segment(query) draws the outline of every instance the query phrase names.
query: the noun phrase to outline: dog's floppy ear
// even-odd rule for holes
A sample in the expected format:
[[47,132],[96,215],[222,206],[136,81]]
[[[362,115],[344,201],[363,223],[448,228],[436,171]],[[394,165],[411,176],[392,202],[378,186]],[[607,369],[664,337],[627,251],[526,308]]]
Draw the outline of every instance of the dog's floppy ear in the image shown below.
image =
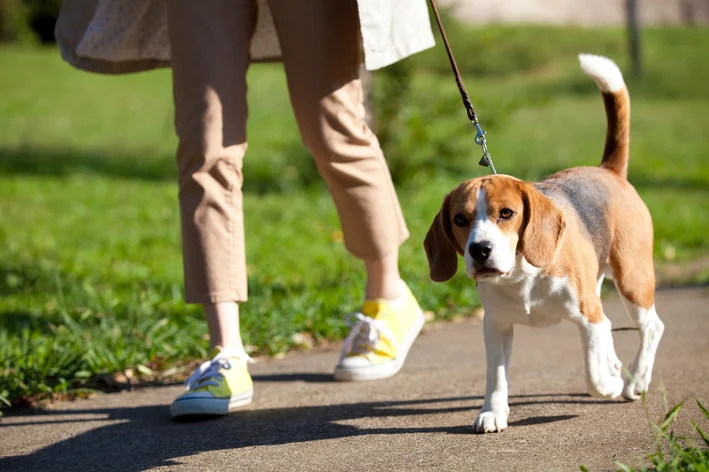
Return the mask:
[[450,193],[445,198],[442,207],[434,219],[424,241],[424,246],[427,256],[430,272],[430,278],[436,282],[444,282],[449,280],[456,274],[458,266],[458,261],[455,242],[452,236],[450,221],[449,204],[450,206]]
[[552,203],[550,199],[543,194],[531,184],[523,183],[522,192],[525,209],[525,224],[521,241],[521,253],[531,265],[540,268],[552,265],[555,261],[566,231],[566,221],[561,210]]

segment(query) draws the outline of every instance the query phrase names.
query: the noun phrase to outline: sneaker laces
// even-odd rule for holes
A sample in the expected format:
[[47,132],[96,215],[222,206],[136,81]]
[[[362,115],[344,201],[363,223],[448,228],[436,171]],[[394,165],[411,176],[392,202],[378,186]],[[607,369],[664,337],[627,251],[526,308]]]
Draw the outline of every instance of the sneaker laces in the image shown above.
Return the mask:
[[[348,325],[353,326],[348,336],[345,338],[341,355],[340,362],[348,353],[362,354],[376,349],[380,340],[385,339],[396,348],[397,344],[395,337],[391,331],[386,325],[385,320],[378,320],[365,315],[362,313],[353,313],[348,316]],[[360,349],[360,346],[364,347],[366,350]],[[357,321],[352,323],[354,317]]]
[[187,391],[192,390],[210,385],[218,386],[220,379],[224,378],[222,371],[231,369],[231,365],[230,358],[235,358],[249,362],[253,362],[253,359],[245,353],[234,354],[230,352],[221,351],[211,360],[206,361],[200,365],[190,377],[185,381]]

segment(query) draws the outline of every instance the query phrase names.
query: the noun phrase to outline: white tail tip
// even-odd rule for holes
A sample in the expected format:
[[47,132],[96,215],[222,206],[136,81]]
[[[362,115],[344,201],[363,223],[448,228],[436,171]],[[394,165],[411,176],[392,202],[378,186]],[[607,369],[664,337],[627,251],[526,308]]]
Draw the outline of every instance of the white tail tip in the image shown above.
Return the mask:
[[616,64],[612,60],[605,57],[589,54],[579,54],[579,60],[581,67],[585,74],[592,78],[596,83],[602,92],[617,92],[625,87],[624,79],[620,70]]

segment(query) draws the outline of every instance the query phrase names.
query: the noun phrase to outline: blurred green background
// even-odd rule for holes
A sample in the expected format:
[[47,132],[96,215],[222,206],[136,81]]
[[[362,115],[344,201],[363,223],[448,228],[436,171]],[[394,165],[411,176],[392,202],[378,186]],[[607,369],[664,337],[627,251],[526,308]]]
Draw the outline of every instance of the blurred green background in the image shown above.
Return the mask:
[[[42,26],[58,2],[17,2],[0,0],[0,37],[8,41],[0,46],[0,404],[45,397],[94,385],[100,376],[129,370],[139,378],[168,380],[181,376],[192,361],[207,356],[206,327],[199,308],[183,303],[170,75],[166,70],[111,78],[77,71],[63,63]],[[249,72],[249,151],[244,166],[250,301],[241,309],[244,340],[254,354],[277,354],[294,347],[337,340],[347,332],[343,314],[358,309],[363,296],[364,268],[344,250],[337,215],[312,161],[300,143],[280,65],[254,65]],[[621,28],[584,28],[510,25],[470,26],[445,15],[448,33],[499,171],[534,180],[567,166],[599,164],[605,136],[604,106],[594,83],[580,72],[575,55],[580,52],[608,55],[628,72],[627,33]],[[709,29],[666,26],[642,30],[643,74],[639,79],[626,74],[632,101],[631,178],[650,208],[656,224],[655,255],[663,284],[709,281],[709,158]],[[479,154],[440,40],[437,47],[373,74],[372,104],[376,129],[386,153],[412,235],[401,251],[401,271],[424,307],[440,319],[466,315],[479,304],[473,284],[460,275],[448,284],[430,283],[422,240],[446,192],[459,182],[488,172],[477,165]]]

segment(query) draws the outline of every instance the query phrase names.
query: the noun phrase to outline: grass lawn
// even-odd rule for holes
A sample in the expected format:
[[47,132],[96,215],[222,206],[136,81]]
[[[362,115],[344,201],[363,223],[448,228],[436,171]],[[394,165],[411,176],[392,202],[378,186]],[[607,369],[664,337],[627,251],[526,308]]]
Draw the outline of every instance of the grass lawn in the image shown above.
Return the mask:
[[[170,77],[166,70],[120,77],[106,77],[75,71],[61,61],[56,50],[1,47],[0,52],[0,268],[0,401],[12,402],[28,395],[67,391],[98,375],[132,369],[146,377],[207,355],[206,327],[198,308],[183,304],[175,176]],[[259,64],[249,71],[249,153],[245,162],[245,207],[251,300],[242,310],[245,341],[254,352],[274,354],[294,347],[294,333],[310,333],[316,342],[339,338],[347,332],[343,314],[357,309],[362,299],[363,269],[344,249],[336,213],[308,155],[300,145],[280,66]],[[571,165],[598,165],[604,143],[605,123],[602,101],[593,83],[580,72],[574,53],[585,51],[615,56],[626,71],[622,31],[530,27],[467,29],[455,26],[451,34],[471,96],[486,130],[498,170],[530,180]],[[632,151],[630,175],[656,218],[656,260],[688,264],[709,253],[707,206],[709,199],[709,63],[704,59],[709,46],[709,29],[653,29],[643,33],[646,73],[642,81],[630,81],[632,105]],[[400,106],[387,122],[386,148],[412,235],[401,251],[402,273],[424,306],[442,319],[467,313],[479,304],[473,284],[460,275],[448,284],[431,284],[421,243],[445,193],[462,180],[487,172],[476,164],[480,156],[447,66],[441,46],[402,63],[411,74],[410,86],[397,101]],[[377,103],[387,104],[393,72],[375,73]],[[690,275],[693,281],[709,281],[709,271],[701,268]]]

